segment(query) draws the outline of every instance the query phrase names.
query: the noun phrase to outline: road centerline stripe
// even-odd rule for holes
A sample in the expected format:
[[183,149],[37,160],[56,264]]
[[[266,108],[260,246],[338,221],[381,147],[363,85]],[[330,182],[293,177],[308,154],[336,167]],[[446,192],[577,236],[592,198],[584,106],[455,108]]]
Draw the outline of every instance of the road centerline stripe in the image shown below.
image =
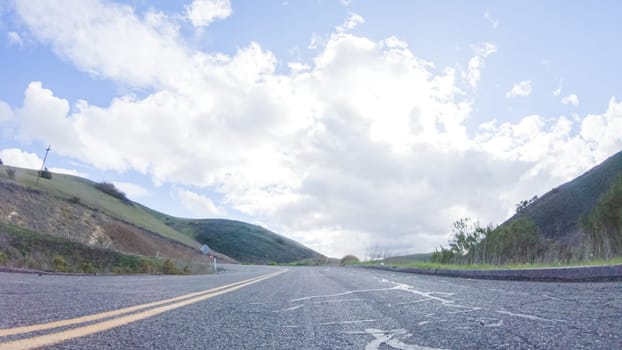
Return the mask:
[[264,276],[259,276],[253,278],[206,290],[187,294],[175,297],[154,302],[147,303],[110,311],[63,320],[55,321],[39,324],[4,329],[0,329],[0,337],[27,333],[73,325],[76,324],[89,322],[110,317],[117,316],[137,311],[151,307],[157,306],[197,296],[202,294],[214,292],[223,289],[239,284],[245,283]]
[[[204,291],[192,293],[160,301],[76,318],[29,326],[0,330],[0,336],[30,333],[35,331],[49,329],[78,324],[114,316],[118,317],[92,324],[58,332],[11,341],[5,342],[0,342],[0,350],[29,349],[56,344],[71,339],[85,336],[118,327],[201,301],[236,290],[273,277],[285,272],[287,270],[281,270],[276,272]],[[141,311],[134,313],[126,315],[134,311]]]

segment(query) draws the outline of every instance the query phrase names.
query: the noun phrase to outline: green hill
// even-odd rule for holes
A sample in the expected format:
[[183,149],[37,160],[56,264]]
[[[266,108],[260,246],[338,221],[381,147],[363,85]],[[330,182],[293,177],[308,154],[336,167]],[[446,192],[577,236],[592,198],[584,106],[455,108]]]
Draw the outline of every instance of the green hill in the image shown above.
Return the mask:
[[602,259],[606,260],[622,256],[622,151],[612,156],[575,179],[551,190],[540,198],[535,197],[518,205],[516,214],[497,227],[481,227],[468,219],[463,219],[454,223],[454,229],[449,241],[449,247],[435,251],[431,258],[432,262],[467,264],[475,263],[492,264],[537,263],[551,263],[585,261]]
[[[323,256],[291,240],[257,226],[231,220],[191,220],[175,218],[155,211],[129,200],[111,184],[99,183],[75,176],[53,173],[51,179],[41,178],[37,185],[37,171],[0,165],[0,197],[5,198],[0,204],[0,224],[28,230],[37,234],[47,234],[98,249],[109,249],[125,254],[163,257],[194,262],[204,259],[197,248],[206,242],[222,260],[232,262],[231,258],[248,263],[291,262]],[[8,242],[0,239],[0,250],[9,251]],[[12,240],[20,237],[14,235]]]
[[207,244],[211,248],[244,263],[285,263],[310,259],[325,259],[324,256],[298,243],[259,226],[233,220],[219,219],[203,219],[197,220],[176,218],[159,213],[155,213],[162,221],[171,227],[192,237],[201,243]]
[[525,217],[531,219],[539,228],[540,232],[544,237],[568,243],[576,239],[581,230],[581,218],[587,216],[599,200],[612,186],[618,177],[622,175],[622,152],[619,152],[580,176],[571,181],[553,189],[528,205],[502,225],[503,226],[514,220]]

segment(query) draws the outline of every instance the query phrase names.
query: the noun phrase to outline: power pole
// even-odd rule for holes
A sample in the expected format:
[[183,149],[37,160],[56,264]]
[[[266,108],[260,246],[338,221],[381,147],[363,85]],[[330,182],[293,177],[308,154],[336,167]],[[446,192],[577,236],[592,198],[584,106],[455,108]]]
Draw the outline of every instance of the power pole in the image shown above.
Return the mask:
[[42,164],[42,166],[39,172],[38,173],[37,181],[36,182],[36,186],[37,184],[38,186],[41,175],[41,174],[45,166],[45,164],[48,154],[51,149],[51,145],[47,145],[49,146],[45,149],[46,151]]

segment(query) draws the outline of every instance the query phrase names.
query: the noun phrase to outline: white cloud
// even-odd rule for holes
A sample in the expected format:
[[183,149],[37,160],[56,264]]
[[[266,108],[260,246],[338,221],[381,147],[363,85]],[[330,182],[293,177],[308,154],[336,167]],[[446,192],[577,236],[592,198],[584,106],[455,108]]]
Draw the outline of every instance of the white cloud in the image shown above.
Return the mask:
[[527,81],[522,81],[518,83],[514,84],[510,91],[506,92],[505,96],[506,98],[510,98],[520,96],[528,96],[531,94],[532,90],[532,84],[531,80],[525,80]]
[[207,197],[188,190],[180,189],[175,190],[175,196],[179,199],[184,207],[199,217],[203,218],[208,217],[221,216],[225,213],[221,209],[217,207],[211,199]]
[[324,44],[324,42],[323,38],[319,35],[315,33],[313,33],[310,41],[307,47],[307,48],[312,49],[316,49]]
[[12,32],[8,32],[7,36],[8,40],[11,45],[16,45],[20,47],[22,47],[24,43],[23,40],[20,35],[16,32],[10,31]]
[[[180,74],[188,66],[193,66],[193,58],[189,56],[187,50],[176,42],[176,33],[153,26],[153,19],[148,18],[144,20],[138,17],[130,6],[102,2],[95,0],[76,0],[64,2],[62,8],[54,1],[22,1],[15,2],[15,9],[36,39],[49,44],[57,54],[73,63],[80,69],[97,77],[108,78],[122,83],[140,87],[167,86],[186,83],[190,80],[195,80],[197,76],[191,77]],[[167,62],[166,66],[160,63]]]
[[13,119],[14,115],[12,108],[5,102],[2,100],[0,100],[0,122],[2,122]]
[[336,31],[339,33],[344,33],[353,29],[360,24],[363,24],[365,21],[363,17],[355,13],[350,13],[350,15],[342,25],[336,27]]
[[228,17],[232,14],[232,8],[229,0],[194,0],[190,6],[186,6],[186,15],[187,17],[195,27],[203,27],[207,26],[214,21],[218,19],[224,19]]
[[[621,148],[622,104],[612,99],[605,113],[590,115],[579,121],[536,115],[527,116],[514,123],[486,123],[478,130],[467,132],[466,126],[471,114],[471,97],[459,87],[476,86],[484,58],[496,51],[493,44],[485,44],[475,50],[477,60],[465,75],[453,68],[440,69],[416,56],[397,36],[377,41],[347,32],[362,20],[351,19],[317,44],[316,56],[308,62],[297,62],[284,76],[276,71],[277,57],[254,42],[230,55],[205,53],[173,41],[174,30],[154,29],[154,22],[138,18],[130,8],[95,1],[66,3],[72,9],[29,5],[28,0],[15,6],[36,38],[51,45],[57,53],[92,74],[126,84],[152,87],[145,97],[120,96],[104,106],[95,106],[85,101],[69,102],[35,81],[26,88],[23,107],[13,108],[21,137],[52,143],[56,152],[106,170],[135,170],[151,176],[156,182],[210,189],[218,195],[218,206],[209,196],[178,188],[174,197],[199,217],[226,215],[229,209],[268,223],[277,231],[337,257],[349,252],[361,255],[370,247],[394,251],[430,251],[446,240],[452,221],[469,214],[484,223],[502,221],[520,200],[539,194],[573,177]],[[157,67],[141,61],[141,49],[158,58]],[[87,33],[107,49],[100,50],[74,33]],[[517,85],[516,97],[532,89],[530,80]],[[127,57],[111,58],[108,52],[128,49]],[[156,28],[168,27],[164,17]]]
[[149,195],[149,191],[143,187],[139,185],[132,183],[117,181],[113,181],[114,186],[119,189],[126,194],[129,198],[134,200],[146,197]]
[[562,91],[562,82],[560,81],[557,89],[556,89],[552,92],[554,97],[555,95],[556,97],[560,95]]
[[17,167],[32,169],[40,169],[42,161],[36,154],[22,151],[21,149],[13,148],[5,149],[0,151],[0,157],[5,165],[9,165]]
[[474,88],[476,87],[481,77],[481,70],[484,66],[485,60],[488,56],[496,52],[496,46],[491,43],[485,43],[479,47],[476,47],[475,50],[476,55],[469,60],[468,67],[467,71],[463,75],[470,85]]
[[577,95],[576,94],[572,94],[562,98],[561,101],[562,103],[567,105],[569,104],[574,106],[578,106],[579,104],[579,99]]
[[483,17],[490,23],[492,27],[496,29],[499,25],[499,21],[492,16],[489,12],[484,12]]

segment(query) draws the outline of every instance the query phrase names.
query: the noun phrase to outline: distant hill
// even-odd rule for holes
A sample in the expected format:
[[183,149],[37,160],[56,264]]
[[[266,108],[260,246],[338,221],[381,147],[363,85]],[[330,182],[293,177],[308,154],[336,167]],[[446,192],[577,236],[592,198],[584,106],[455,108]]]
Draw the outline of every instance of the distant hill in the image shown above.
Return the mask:
[[526,217],[532,220],[539,228],[541,233],[545,238],[552,239],[568,244],[575,244],[580,237],[581,231],[580,218],[589,214],[596,204],[599,198],[610,189],[617,177],[622,176],[622,152],[619,152],[575,179],[553,189],[527,206],[508,220],[502,226],[522,217]]
[[[239,261],[249,263],[290,262],[323,256],[291,240],[257,226],[235,221],[223,220],[189,220],[176,218],[159,213],[128,199],[111,184],[99,183],[75,176],[60,174],[52,174],[52,179],[43,178],[36,184],[38,171],[0,165],[0,249],[0,265],[12,264],[33,265],[23,263],[28,259],[38,258],[41,268],[50,267],[53,249],[42,249],[47,255],[35,256],[29,247],[19,240],[28,235],[32,243],[34,237],[41,242],[59,242],[52,240],[47,235],[64,239],[93,249],[113,251],[130,256],[156,256],[173,259],[189,264],[207,260],[198,250],[206,242],[223,262]],[[75,259],[79,264],[89,254],[75,253],[81,257]],[[106,265],[118,258],[104,260]],[[58,247],[69,246],[64,243],[54,244]],[[89,250],[76,249],[75,252]]]
[[205,243],[211,248],[223,253],[243,263],[285,263],[310,259],[324,260],[326,257],[293,240],[284,237],[259,226],[237,221],[222,219],[180,219],[158,213],[158,218],[171,227],[192,237],[201,243]]

